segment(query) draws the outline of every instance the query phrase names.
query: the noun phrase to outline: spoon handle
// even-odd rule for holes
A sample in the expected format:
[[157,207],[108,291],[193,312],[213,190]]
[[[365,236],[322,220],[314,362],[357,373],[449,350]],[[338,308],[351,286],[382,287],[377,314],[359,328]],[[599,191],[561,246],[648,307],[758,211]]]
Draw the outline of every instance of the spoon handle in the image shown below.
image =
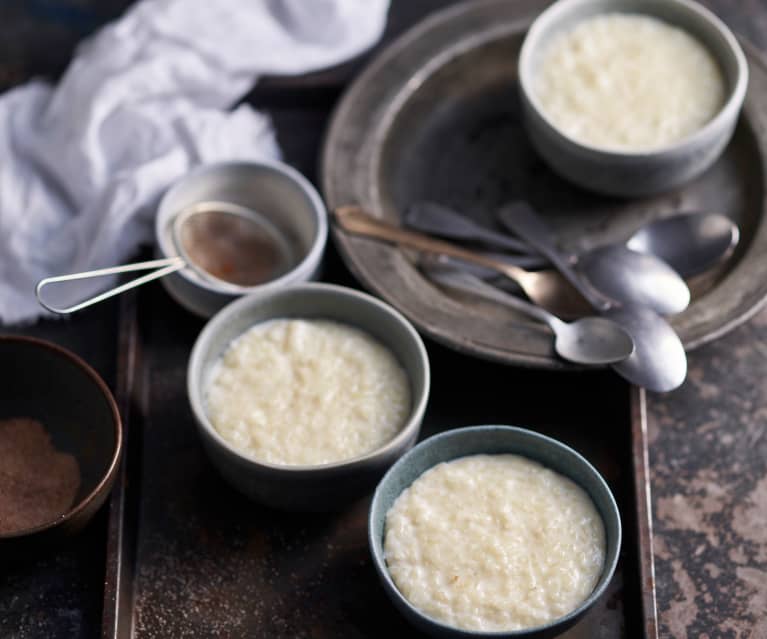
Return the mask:
[[514,309],[522,313],[549,325],[553,330],[561,320],[541,308],[509,294],[495,287],[468,273],[452,269],[433,267],[427,267],[426,271],[430,279],[449,288],[472,294]]
[[535,256],[535,250],[523,241],[484,227],[468,217],[440,204],[424,201],[410,205],[406,210],[403,218],[406,225],[414,230],[456,240],[471,241],[478,241],[503,250],[508,250],[526,255]]
[[[60,314],[67,314],[80,310],[126,291],[174,272],[186,267],[186,262],[178,256],[82,272],[44,278],[37,283],[35,293],[39,303],[49,311]],[[154,269],[151,273],[142,276],[67,307],[60,307],[47,302],[42,295],[43,289],[57,283],[87,279],[130,272],[140,271]]]
[[544,255],[562,274],[588,301],[596,310],[605,311],[615,306],[615,302],[601,293],[575,272],[573,268],[554,245],[551,231],[526,202],[516,202],[502,208],[498,214],[499,219],[507,228],[521,237]]
[[516,281],[524,288],[526,283],[526,277],[529,273],[518,267],[462,248],[445,241],[435,239],[428,236],[392,225],[375,218],[363,211],[360,207],[352,205],[335,208],[335,218],[340,227],[346,231],[355,234],[380,239],[410,247],[424,252],[445,255],[486,267],[507,276]]

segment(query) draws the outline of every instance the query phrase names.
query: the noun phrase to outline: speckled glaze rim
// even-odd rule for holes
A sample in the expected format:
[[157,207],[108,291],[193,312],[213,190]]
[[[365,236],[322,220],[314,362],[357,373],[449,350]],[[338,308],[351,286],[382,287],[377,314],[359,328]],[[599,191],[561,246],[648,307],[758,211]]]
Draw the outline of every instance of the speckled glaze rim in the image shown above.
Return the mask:
[[[348,287],[324,283],[301,283],[264,294],[249,295],[231,302],[210,319],[197,338],[191,352],[187,369],[187,392],[193,412],[199,424],[218,446],[251,465],[272,471],[287,473],[323,472],[356,467],[388,454],[399,447],[419,430],[430,394],[431,376],[428,355],[420,335],[406,318],[392,306],[370,295]],[[401,325],[418,355],[419,364],[424,377],[423,389],[419,396],[411,398],[411,409],[408,419],[397,434],[382,446],[363,455],[326,464],[308,465],[285,465],[271,464],[239,450],[219,434],[210,422],[204,407],[203,390],[198,384],[194,372],[201,369],[205,349],[209,340],[243,309],[256,305],[269,304],[274,298],[286,296],[300,296],[310,291],[335,296],[347,296],[368,305],[378,313],[387,315]],[[356,326],[354,319],[350,316],[348,324]]]
[[[725,127],[727,122],[735,122],[744,103],[748,84],[749,72],[745,54],[731,30],[712,12],[693,0],[663,0],[666,4],[675,6],[704,20],[716,30],[726,44],[737,68],[736,80],[725,103],[713,118],[702,127],[678,142],[647,151],[618,150],[578,141],[564,132],[552,121],[541,107],[535,92],[531,90],[532,60],[537,50],[546,44],[546,40],[542,39],[541,32],[552,23],[556,23],[563,15],[578,11],[582,7],[589,7],[600,0],[557,0],[537,17],[530,27],[520,50],[518,73],[520,89],[539,117],[571,147],[613,160],[654,158],[667,154],[686,151],[694,148],[713,131]],[[646,11],[636,10],[651,16],[656,14],[649,6]]]
[[[201,165],[186,174],[166,191],[157,207],[158,212],[164,209],[168,201],[173,199],[177,192],[186,189],[189,183],[210,172],[240,167],[271,171],[292,181],[309,199],[316,228],[316,232],[309,250],[298,263],[289,270],[278,277],[254,286],[242,286],[219,280],[205,279],[195,274],[193,269],[182,269],[176,273],[189,283],[197,287],[215,293],[240,296],[284,287],[290,283],[308,278],[320,262],[327,242],[329,223],[324,201],[309,180],[293,167],[276,160],[262,161],[225,161]],[[193,204],[168,216],[156,215],[154,228],[156,248],[163,257],[171,257],[179,254],[175,250],[171,251],[164,234],[164,224],[178,214],[197,205]]]
[[123,452],[123,425],[116,402],[110,390],[98,373],[88,364],[84,360],[67,349],[52,342],[38,338],[27,336],[18,336],[0,335],[0,345],[14,342],[40,348],[48,351],[71,362],[77,368],[96,386],[106,401],[111,415],[114,428],[115,444],[110,462],[102,477],[93,489],[67,512],[53,520],[35,527],[4,534],[0,533],[0,540],[23,537],[57,527],[62,524],[75,518],[101,496],[115,476]]
[[[522,637],[555,629],[580,616],[603,595],[612,579],[619,560],[622,537],[622,524],[617,503],[606,481],[588,460],[576,451],[558,440],[525,428],[505,425],[480,425],[453,429],[432,436],[419,443],[392,465],[377,485],[368,513],[368,542],[374,566],[380,578],[388,585],[387,594],[397,598],[397,603],[428,624],[446,633],[461,634],[467,637],[509,638]],[[496,631],[480,631],[463,629],[448,625],[426,614],[416,607],[400,592],[389,573],[383,554],[382,540],[376,538],[374,521],[377,512],[381,511],[386,487],[402,469],[411,463],[412,458],[426,448],[432,447],[447,439],[462,437],[469,433],[493,433],[502,432],[514,436],[528,437],[539,442],[572,458],[586,470],[607,497],[610,511],[616,525],[617,536],[606,549],[606,558],[612,556],[610,561],[604,567],[598,582],[591,594],[578,606],[567,614],[543,625],[518,630]],[[422,470],[422,474],[441,462],[436,463]],[[449,459],[459,459],[464,455],[458,455]],[[603,522],[606,530],[608,522]],[[472,452],[466,455],[482,453]],[[515,454],[510,449],[509,454]]]

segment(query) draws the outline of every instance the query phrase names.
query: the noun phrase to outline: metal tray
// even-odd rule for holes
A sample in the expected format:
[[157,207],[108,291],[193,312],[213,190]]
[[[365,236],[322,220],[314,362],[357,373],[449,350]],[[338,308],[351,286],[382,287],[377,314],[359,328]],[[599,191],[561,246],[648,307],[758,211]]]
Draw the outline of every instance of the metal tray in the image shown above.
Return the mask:
[[[723,334],[754,314],[767,295],[767,260],[762,259],[767,243],[765,176],[767,169],[767,110],[763,106],[767,90],[767,66],[751,47],[746,47],[751,74],[744,112],[733,140],[720,160],[700,178],[678,191],[652,198],[625,200],[595,196],[570,185],[550,171],[534,153],[523,130],[516,81],[517,56],[528,24],[549,3],[543,0],[480,0],[464,3],[431,16],[395,41],[354,81],[337,108],[325,142],[322,163],[322,184],[330,207],[359,202],[374,214],[396,222],[405,206],[421,199],[439,201],[489,224],[495,209],[509,199],[526,199],[548,218],[565,247],[572,250],[624,239],[647,220],[681,210],[711,210],[728,214],[741,226],[741,245],[727,264],[709,277],[693,282],[693,301],[688,309],[671,320],[688,350]],[[411,253],[334,229],[334,238],[351,271],[369,288],[404,312],[423,332],[457,350],[495,360],[541,368],[568,368],[553,352],[551,334],[540,325],[500,307],[445,293],[420,274]]]
[[[129,444],[111,502],[102,636],[106,639],[206,637],[384,637],[416,635],[385,596],[370,561],[366,535],[367,498],[329,514],[286,514],[261,507],[243,498],[217,475],[202,451],[185,394],[187,355],[203,323],[176,306],[156,285],[124,297],[119,338],[118,398]],[[422,436],[459,426],[486,423],[505,423],[529,427],[558,438],[580,451],[601,470],[614,491],[624,520],[624,543],[617,572],[608,593],[566,637],[590,639],[642,636],[651,639],[657,637],[652,556],[644,396],[608,372],[572,373],[521,370],[470,358],[431,342],[427,343],[433,371],[433,390]],[[331,257],[327,275],[329,280],[349,284],[348,276]]]

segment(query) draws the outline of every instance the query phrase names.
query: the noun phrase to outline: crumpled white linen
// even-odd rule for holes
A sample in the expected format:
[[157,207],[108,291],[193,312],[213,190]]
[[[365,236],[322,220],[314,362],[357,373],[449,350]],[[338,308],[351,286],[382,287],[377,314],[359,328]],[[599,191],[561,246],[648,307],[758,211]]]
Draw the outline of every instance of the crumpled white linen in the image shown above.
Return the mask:
[[34,297],[34,285],[42,277],[118,264],[133,254],[140,243],[150,241],[156,203],[166,187],[197,164],[223,160],[279,158],[280,153],[269,118],[244,104],[230,110],[264,74],[299,74],[336,64],[362,52],[378,40],[384,28],[389,0],[143,0],[81,45],[57,87],[35,80],[0,95],[0,320],[7,324],[31,320],[45,312]]

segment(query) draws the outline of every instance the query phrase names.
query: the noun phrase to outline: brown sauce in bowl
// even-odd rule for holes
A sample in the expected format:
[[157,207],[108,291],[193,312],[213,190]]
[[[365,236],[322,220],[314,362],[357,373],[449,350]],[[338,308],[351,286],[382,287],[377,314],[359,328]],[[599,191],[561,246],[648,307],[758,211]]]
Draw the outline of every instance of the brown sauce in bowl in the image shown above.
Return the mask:
[[274,279],[288,271],[295,263],[294,252],[286,237],[270,222],[253,211],[251,217],[223,211],[211,210],[190,215],[179,228],[177,241],[181,244],[188,260],[195,266],[216,279],[240,286],[255,286]]
[[50,523],[66,513],[73,506],[81,482],[79,464],[73,455],[56,450],[49,433],[41,423],[33,419],[23,417],[0,420],[0,534],[11,534]]

